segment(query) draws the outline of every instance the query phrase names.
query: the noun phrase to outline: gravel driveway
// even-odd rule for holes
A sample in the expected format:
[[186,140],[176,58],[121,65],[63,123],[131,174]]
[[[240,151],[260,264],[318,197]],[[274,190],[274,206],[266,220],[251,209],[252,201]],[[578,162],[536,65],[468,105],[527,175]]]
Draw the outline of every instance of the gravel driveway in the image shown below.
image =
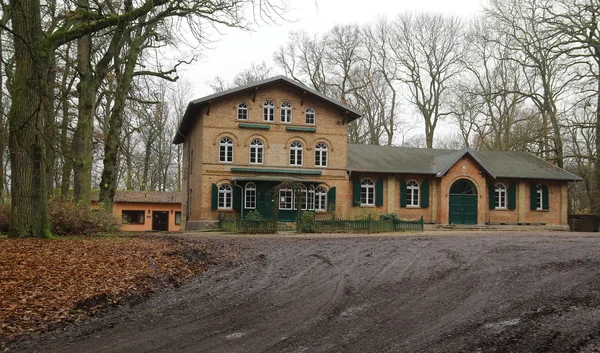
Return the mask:
[[158,293],[147,300],[120,306],[100,316],[61,331],[33,337],[14,346],[15,351],[79,352],[361,352],[598,352],[600,345],[600,238],[587,233],[428,232],[409,235],[328,236],[324,235],[266,237],[176,235],[188,241],[209,243],[211,249],[209,270],[181,287]]

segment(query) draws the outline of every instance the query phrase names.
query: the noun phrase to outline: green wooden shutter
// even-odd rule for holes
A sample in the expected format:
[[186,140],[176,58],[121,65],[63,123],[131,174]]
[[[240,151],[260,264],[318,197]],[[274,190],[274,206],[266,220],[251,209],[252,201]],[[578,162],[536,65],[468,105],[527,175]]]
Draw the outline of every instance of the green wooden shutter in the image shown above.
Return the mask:
[[530,209],[532,210],[536,210],[537,208],[537,188],[535,183],[531,183],[530,186]]
[[235,210],[240,210],[242,205],[242,190],[238,187],[234,185],[233,188],[233,193],[232,208]]
[[424,208],[428,208],[429,206],[429,179],[424,179],[421,185],[421,207]]
[[405,180],[401,180],[400,183],[400,206],[404,208],[405,206],[406,208],[406,201],[407,187],[406,182]]
[[515,183],[511,183],[509,186],[508,191],[508,209],[511,210],[515,210],[516,208],[516,185]]
[[381,179],[377,179],[375,187],[375,205],[378,206],[383,206],[383,179],[379,178]]
[[211,195],[211,209],[216,210],[218,207],[218,189],[216,184],[212,184]]
[[495,184],[492,179],[488,179],[488,183],[489,199],[489,209],[491,210],[495,209]]
[[361,202],[360,196],[361,192],[361,182],[360,178],[356,177],[355,176],[353,187],[353,207],[357,207],[360,206]]
[[333,187],[329,189],[327,193],[327,210],[330,211],[335,211],[336,207],[336,187]]
[[542,209],[547,210],[549,209],[549,191],[547,185],[542,185]]

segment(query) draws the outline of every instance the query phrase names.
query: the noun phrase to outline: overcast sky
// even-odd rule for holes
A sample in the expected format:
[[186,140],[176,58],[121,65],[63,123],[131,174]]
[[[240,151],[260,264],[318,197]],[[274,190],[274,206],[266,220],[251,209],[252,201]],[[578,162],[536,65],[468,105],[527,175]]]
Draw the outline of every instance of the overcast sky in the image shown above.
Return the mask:
[[457,15],[468,19],[482,10],[484,0],[340,0],[288,0],[289,5],[293,8],[285,17],[291,22],[280,21],[280,25],[268,25],[256,26],[254,31],[248,32],[237,29],[227,29],[210,48],[202,50],[202,55],[198,61],[182,70],[181,77],[192,83],[193,87],[190,97],[194,99],[213,93],[206,83],[218,75],[230,82],[234,75],[256,63],[264,61],[270,66],[274,66],[272,58],[275,51],[286,42],[289,32],[302,30],[312,33],[323,33],[337,24],[347,24],[351,23],[366,24],[385,16],[391,18],[403,12],[436,12]]

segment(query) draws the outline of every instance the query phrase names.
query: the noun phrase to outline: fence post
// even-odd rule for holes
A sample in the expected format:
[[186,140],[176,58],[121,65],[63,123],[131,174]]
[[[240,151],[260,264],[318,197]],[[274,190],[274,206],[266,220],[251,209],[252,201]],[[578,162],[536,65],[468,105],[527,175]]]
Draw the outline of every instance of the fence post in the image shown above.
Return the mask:
[[424,223],[423,216],[421,216],[420,221],[420,230],[423,231],[424,229]]

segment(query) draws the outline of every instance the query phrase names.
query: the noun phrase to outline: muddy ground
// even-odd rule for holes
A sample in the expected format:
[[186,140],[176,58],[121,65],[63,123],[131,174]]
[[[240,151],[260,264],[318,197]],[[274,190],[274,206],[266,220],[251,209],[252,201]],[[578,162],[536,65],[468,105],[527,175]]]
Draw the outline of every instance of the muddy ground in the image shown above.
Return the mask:
[[[472,233],[438,232],[418,235],[384,236],[240,237],[179,235],[187,240],[210,243],[212,261],[208,271],[184,285],[113,309],[102,315],[57,331],[33,336],[12,346],[12,351],[67,352],[373,352],[600,352],[600,237],[579,233]],[[219,260],[221,252],[238,252],[236,259]]]

